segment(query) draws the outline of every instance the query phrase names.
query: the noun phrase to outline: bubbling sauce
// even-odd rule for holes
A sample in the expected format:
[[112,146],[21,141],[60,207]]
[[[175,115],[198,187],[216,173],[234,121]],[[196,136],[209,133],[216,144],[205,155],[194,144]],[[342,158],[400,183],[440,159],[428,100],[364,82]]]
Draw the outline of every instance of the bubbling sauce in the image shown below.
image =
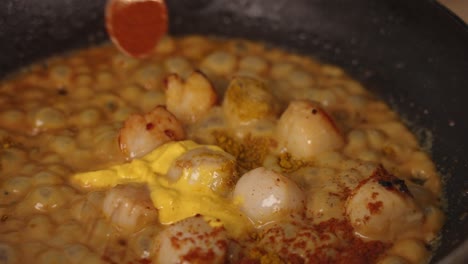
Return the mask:
[[[245,40],[229,40],[198,36],[163,39],[148,58],[138,60],[125,56],[108,44],[53,57],[25,68],[0,83],[0,259],[2,263],[380,263],[427,263],[445,217],[441,209],[442,185],[433,163],[394,111],[337,67],[306,57]],[[150,159],[162,148],[167,148],[167,158],[156,162]],[[86,184],[75,179],[88,171],[94,178]],[[163,206],[176,206],[183,209],[177,218]],[[192,147],[175,152],[170,146],[180,147],[183,140]],[[230,212],[218,218],[224,208]],[[114,174],[125,180],[114,180]]]

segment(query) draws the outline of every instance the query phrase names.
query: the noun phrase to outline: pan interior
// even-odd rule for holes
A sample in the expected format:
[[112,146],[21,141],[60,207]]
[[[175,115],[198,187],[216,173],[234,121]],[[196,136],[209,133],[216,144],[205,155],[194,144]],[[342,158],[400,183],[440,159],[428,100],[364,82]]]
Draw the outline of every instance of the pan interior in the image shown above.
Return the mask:
[[[173,34],[199,33],[262,40],[275,45],[313,56],[327,62],[338,64],[397,109],[408,121],[410,128],[415,131],[420,131],[421,141],[428,141],[426,130],[432,134],[431,153],[446,181],[448,220],[443,232],[442,243],[432,261],[436,262],[441,260],[466,240],[468,227],[464,217],[468,209],[467,193],[468,187],[464,175],[468,162],[466,157],[468,125],[464,120],[464,106],[461,99],[467,92],[463,88],[468,82],[466,71],[468,67],[468,31],[466,25],[437,4],[430,1],[352,1],[293,1],[277,1],[273,4],[265,0],[239,1],[203,1],[169,1],[171,22],[170,29]],[[0,14],[4,23],[0,23],[0,46],[3,51],[0,55],[0,74],[4,75],[19,67],[46,56],[77,47],[103,41],[106,37],[103,25],[102,11],[105,1],[59,1],[45,0],[40,2],[22,1],[5,1],[0,4]]]

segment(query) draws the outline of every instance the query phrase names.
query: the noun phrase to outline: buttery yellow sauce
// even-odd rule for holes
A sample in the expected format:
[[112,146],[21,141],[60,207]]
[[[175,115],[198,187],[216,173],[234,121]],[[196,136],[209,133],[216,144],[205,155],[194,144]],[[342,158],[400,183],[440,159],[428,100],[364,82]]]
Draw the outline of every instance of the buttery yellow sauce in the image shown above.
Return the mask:
[[[164,39],[148,59],[138,60],[124,56],[109,44],[60,55],[24,68],[0,83],[0,263],[374,263],[425,263],[429,261],[444,220],[441,208],[442,192],[441,180],[432,161],[394,111],[337,67],[261,44],[242,40],[227,40],[195,36]],[[182,123],[183,139],[166,142],[140,155],[122,148],[122,132],[128,119],[151,112],[157,105],[163,105]],[[180,131],[172,130],[165,135],[176,137]],[[211,87],[215,94],[208,98],[204,95]]]
[[231,203],[226,199],[212,190],[209,186],[212,179],[209,168],[200,168],[199,178],[193,181],[191,177],[190,167],[175,183],[171,183],[163,176],[168,173],[170,165],[179,157],[188,150],[197,148],[206,147],[215,151],[224,152],[219,147],[198,145],[192,141],[180,141],[165,144],[140,159],[135,159],[128,163],[114,166],[108,169],[76,174],[70,180],[85,187],[110,188],[120,184],[133,183],[147,183],[154,206],[158,209],[159,219],[161,224],[171,224],[192,216],[201,215],[220,221],[232,236],[236,237],[248,231],[249,225],[248,219],[238,210],[236,205]]

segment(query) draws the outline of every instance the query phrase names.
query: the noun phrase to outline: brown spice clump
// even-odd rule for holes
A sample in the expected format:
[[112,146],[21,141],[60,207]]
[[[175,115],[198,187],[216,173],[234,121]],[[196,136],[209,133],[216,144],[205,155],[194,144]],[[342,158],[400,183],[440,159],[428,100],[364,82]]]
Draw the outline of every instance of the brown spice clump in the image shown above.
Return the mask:
[[301,160],[294,159],[291,154],[287,152],[282,152],[278,157],[278,164],[281,168],[283,172],[287,172],[288,173],[293,172],[305,166],[310,165],[310,163],[305,162]]
[[255,137],[248,135],[241,141],[237,140],[230,136],[224,131],[214,131],[213,134],[217,145],[227,152],[236,157],[237,162],[239,166],[246,171],[262,166],[264,160],[266,156],[275,143],[272,139],[265,137]]

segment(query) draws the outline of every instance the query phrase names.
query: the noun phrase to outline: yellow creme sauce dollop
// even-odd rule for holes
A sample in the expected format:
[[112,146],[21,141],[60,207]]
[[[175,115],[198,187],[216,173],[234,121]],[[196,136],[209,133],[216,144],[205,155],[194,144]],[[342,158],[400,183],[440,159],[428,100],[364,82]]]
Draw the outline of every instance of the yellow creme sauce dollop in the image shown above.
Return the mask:
[[203,215],[211,225],[216,226],[223,225],[229,234],[237,238],[246,233],[251,226],[251,222],[240,211],[236,202],[213,191],[210,187],[212,171],[210,169],[196,168],[199,174],[196,182],[191,175],[190,167],[185,169],[176,181],[172,182],[165,176],[176,159],[187,151],[197,148],[204,147],[215,151],[224,152],[220,147],[209,145],[200,145],[192,141],[169,142],[159,147],[140,159],[134,159],[129,163],[113,166],[107,169],[75,174],[72,178],[72,182],[86,188],[110,188],[120,184],[133,183],[146,183],[151,193],[151,199],[154,205],[158,209],[159,219],[162,224],[170,224],[198,214]]

